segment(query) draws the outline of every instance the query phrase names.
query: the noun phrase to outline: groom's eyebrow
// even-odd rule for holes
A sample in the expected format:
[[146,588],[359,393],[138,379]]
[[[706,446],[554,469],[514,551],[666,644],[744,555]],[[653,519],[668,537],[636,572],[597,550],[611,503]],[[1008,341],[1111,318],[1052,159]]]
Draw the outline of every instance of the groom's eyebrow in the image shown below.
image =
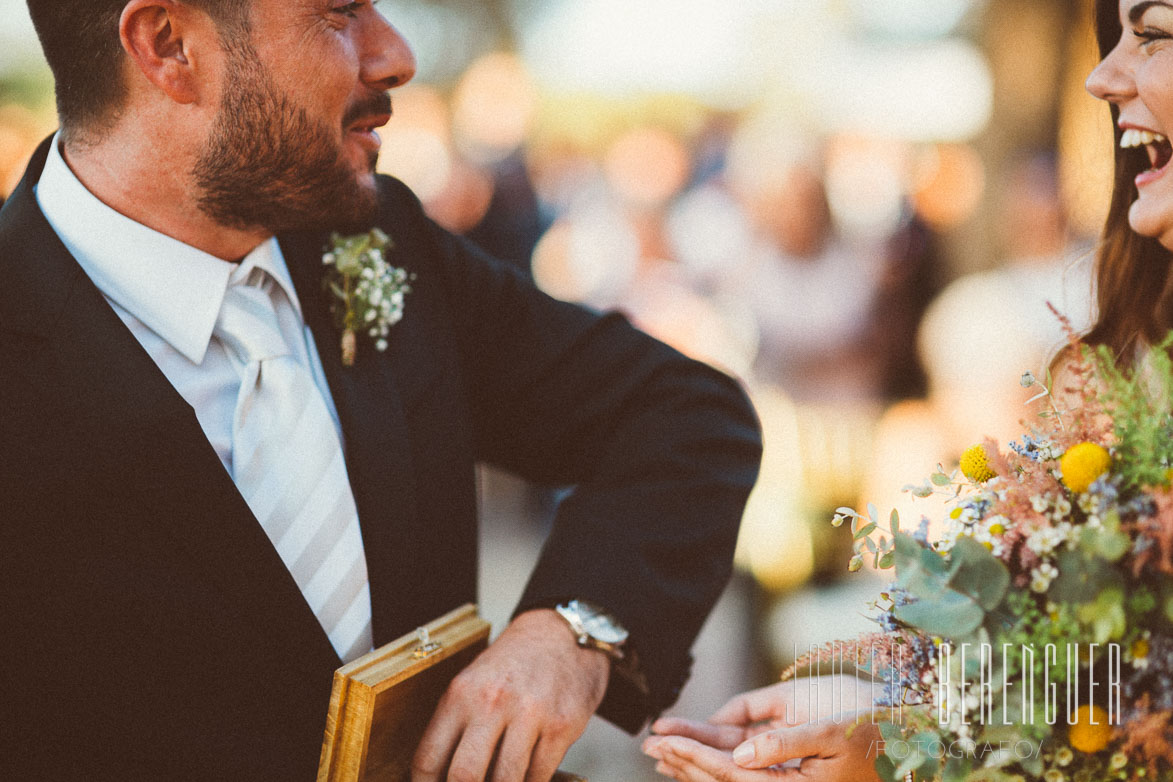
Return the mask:
[[1129,10],[1129,22],[1134,25],[1138,24],[1146,11],[1155,6],[1163,7],[1173,9],[1173,4],[1159,0],[1145,0],[1147,1],[1138,3]]

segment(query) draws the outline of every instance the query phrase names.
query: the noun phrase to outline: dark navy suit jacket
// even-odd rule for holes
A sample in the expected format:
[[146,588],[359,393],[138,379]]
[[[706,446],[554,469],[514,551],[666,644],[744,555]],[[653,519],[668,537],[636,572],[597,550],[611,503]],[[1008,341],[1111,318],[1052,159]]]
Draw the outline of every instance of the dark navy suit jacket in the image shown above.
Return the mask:
[[[0,218],[0,780],[312,780],[337,656],[284,565],[217,458],[193,414],[60,242],[38,208],[33,191],[48,149],[43,144]],[[279,237],[309,326],[314,334],[345,435],[347,461],[368,559],[376,644],[384,643],[476,597],[477,527],[474,463],[488,461],[540,482],[578,487],[563,504],[518,610],[576,597],[607,606],[629,629],[651,686],[647,696],[614,680],[600,713],[632,731],[673,701],[688,674],[690,645],[728,577],[741,508],[756,476],[760,447],[755,418],[737,383],[637,332],[619,315],[602,315],[550,299],[510,269],[431,223],[403,184],[383,178],[379,224],[395,241],[388,261],[417,275],[404,314],[382,355],[363,342],[355,367],[343,368],[321,276],[322,233]]]

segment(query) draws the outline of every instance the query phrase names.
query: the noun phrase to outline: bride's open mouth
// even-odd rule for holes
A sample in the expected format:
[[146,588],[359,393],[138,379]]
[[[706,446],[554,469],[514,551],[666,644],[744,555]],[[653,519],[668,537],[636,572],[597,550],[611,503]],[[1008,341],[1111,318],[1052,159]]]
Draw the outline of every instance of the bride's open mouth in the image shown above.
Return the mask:
[[1121,148],[1128,150],[1134,149],[1147,160],[1149,167],[1138,175],[1135,181],[1138,188],[1143,186],[1161,177],[1165,172],[1173,156],[1173,146],[1165,135],[1152,131],[1130,128],[1123,131],[1120,142]]

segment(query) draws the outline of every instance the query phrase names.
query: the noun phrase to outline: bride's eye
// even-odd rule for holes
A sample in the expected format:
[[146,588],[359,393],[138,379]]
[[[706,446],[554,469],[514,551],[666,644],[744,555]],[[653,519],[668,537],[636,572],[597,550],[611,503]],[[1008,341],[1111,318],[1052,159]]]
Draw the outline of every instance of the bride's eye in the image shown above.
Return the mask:
[[1173,38],[1171,34],[1162,30],[1147,26],[1139,30],[1134,30],[1133,34],[1140,42],[1141,47],[1147,47],[1159,41],[1168,40]]

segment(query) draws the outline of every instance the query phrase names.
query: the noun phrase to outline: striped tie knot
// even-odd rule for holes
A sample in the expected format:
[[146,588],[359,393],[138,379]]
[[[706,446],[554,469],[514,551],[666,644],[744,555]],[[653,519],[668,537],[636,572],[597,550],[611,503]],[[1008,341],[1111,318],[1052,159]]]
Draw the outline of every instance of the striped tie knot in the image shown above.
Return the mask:
[[255,363],[290,354],[290,349],[282,337],[272,298],[273,280],[261,270],[254,270],[245,281],[231,285],[227,288],[213,333],[225,346],[235,360],[244,365]]

